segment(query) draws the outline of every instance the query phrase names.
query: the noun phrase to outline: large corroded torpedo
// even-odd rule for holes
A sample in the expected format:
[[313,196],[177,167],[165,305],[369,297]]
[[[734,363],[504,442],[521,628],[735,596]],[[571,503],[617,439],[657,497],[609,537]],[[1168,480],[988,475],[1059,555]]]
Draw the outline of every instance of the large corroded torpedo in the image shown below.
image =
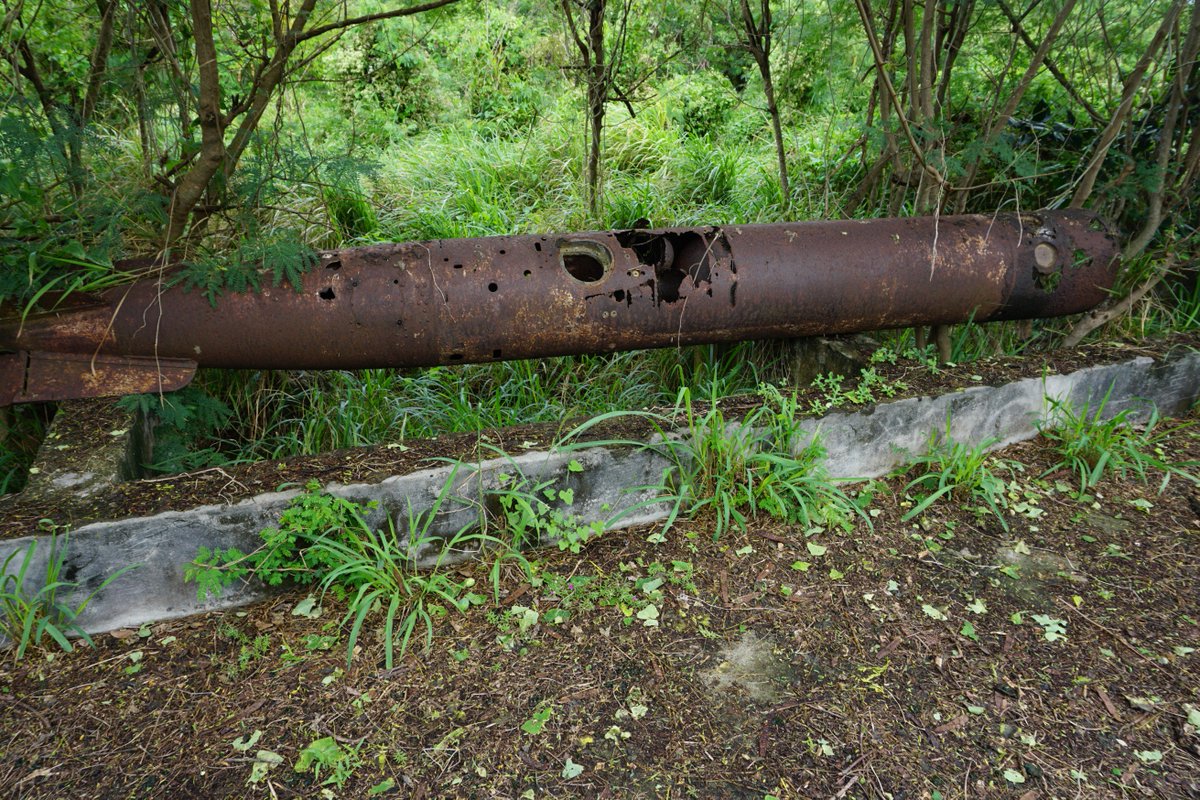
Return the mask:
[[430,366],[768,338],[783,338],[931,324],[1058,316],[1087,310],[1103,300],[1116,277],[1118,248],[1109,231],[1088,211],[624,230],[556,235],[525,235],[375,245],[323,252],[298,291],[289,286],[222,295],[214,305],[198,292],[148,279],[99,294],[90,303],[0,319],[0,404],[166,390],[186,385],[197,365],[232,368],[327,369]]

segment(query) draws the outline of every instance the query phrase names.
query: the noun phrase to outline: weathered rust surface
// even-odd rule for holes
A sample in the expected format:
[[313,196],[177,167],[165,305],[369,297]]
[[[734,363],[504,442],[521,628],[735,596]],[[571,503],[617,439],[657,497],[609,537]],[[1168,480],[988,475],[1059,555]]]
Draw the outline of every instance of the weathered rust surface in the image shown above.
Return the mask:
[[184,387],[191,381],[197,366],[193,361],[163,358],[159,359],[105,355],[91,356],[77,353],[21,352],[0,354],[0,405],[30,402],[49,402],[69,399],[171,391]]
[[1047,317],[1085,311],[1103,300],[1116,275],[1118,251],[1112,235],[1088,212],[1068,211],[1033,214],[798,223],[496,237],[379,245],[325,252],[298,292],[289,287],[268,288],[257,294],[225,294],[214,307],[200,294],[145,281],[109,291],[89,310],[43,314],[0,325],[0,349],[181,359],[207,366],[238,368],[313,368],[412,367],[872,330],[912,325]]

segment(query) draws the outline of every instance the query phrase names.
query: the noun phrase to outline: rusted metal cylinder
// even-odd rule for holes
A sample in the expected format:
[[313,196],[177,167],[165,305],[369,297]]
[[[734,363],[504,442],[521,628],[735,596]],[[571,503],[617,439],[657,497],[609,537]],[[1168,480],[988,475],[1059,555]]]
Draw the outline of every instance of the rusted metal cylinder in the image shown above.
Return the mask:
[[839,221],[496,237],[378,245],[322,252],[319,265],[304,276],[301,291],[284,286],[246,294],[225,293],[214,306],[199,293],[146,281],[108,291],[88,310],[44,314],[0,324],[0,349],[43,354],[61,353],[163,359],[229,368],[313,368],[412,367],[872,330],[912,325],[1048,317],[1084,311],[1101,302],[1114,281],[1119,254],[1114,239],[1094,215],[1079,210],[1035,214]]

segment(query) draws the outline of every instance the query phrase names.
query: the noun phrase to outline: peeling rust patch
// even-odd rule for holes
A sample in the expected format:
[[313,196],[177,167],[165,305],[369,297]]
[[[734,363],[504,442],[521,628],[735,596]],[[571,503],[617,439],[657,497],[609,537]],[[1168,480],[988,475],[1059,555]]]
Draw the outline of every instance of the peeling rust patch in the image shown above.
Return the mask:
[[157,359],[102,355],[93,357],[81,354],[30,352],[0,354],[0,405],[30,402],[45,402],[72,399],[173,391],[187,385],[191,380],[197,366],[194,361],[179,359]]

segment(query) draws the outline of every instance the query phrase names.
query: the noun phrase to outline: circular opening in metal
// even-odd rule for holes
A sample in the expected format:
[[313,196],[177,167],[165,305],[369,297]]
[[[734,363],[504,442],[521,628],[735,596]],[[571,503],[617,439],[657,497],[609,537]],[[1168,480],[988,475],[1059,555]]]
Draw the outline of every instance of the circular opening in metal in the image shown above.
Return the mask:
[[575,279],[584,283],[594,283],[603,279],[612,267],[612,253],[601,243],[589,240],[563,240],[558,243],[559,257],[564,270]]

